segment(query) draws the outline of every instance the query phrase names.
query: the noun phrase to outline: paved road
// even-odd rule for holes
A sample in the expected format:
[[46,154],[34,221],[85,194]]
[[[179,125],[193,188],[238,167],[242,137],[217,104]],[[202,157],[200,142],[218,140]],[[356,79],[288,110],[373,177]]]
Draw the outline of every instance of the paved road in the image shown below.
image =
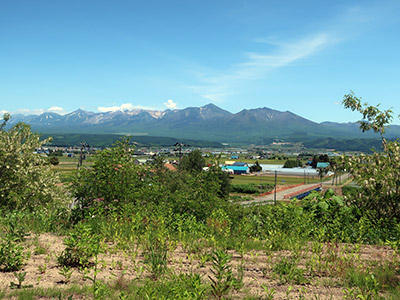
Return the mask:
[[[334,184],[335,186],[337,181],[338,185],[344,184],[344,183],[350,179],[350,174],[348,173],[344,173],[346,174],[342,174],[341,176],[334,180],[335,184]],[[332,185],[332,183],[333,177],[332,179],[322,182],[323,185]]]
[[[291,188],[280,191],[279,192],[279,187],[278,187],[276,195],[276,200],[279,201],[284,200],[286,195],[287,195],[301,191],[306,189],[310,189],[317,186],[319,184],[317,183],[314,183],[310,184],[305,184],[301,185]],[[267,195],[258,197],[253,200],[240,202],[238,203],[246,206],[253,204],[273,204],[274,198],[275,197],[274,193]],[[341,178],[337,180],[338,184],[340,181],[342,184],[346,182],[349,178],[350,175],[347,173],[340,176]],[[323,182],[322,181],[322,185],[332,185],[332,180],[328,180]]]
[[[311,184],[305,184],[291,188],[280,191],[278,187],[276,194],[276,201],[283,200],[285,196],[293,193],[297,192],[317,186],[318,184],[315,183]],[[266,202],[267,203],[273,203],[275,195],[274,193],[267,195],[258,197],[253,200],[240,202],[240,204],[245,205],[255,204],[260,203]]]

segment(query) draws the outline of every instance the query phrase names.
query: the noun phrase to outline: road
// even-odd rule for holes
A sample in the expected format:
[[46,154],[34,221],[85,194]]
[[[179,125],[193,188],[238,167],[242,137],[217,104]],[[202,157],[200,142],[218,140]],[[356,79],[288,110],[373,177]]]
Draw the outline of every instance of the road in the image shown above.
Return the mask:
[[[295,194],[302,191],[311,190],[316,188],[321,184],[324,186],[332,185],[332,179],[328,179],[330,180],[325,181],[320,184],[312,183],[314,184],[304,184],[291,187],[280,191],[278,186],[277,190],[276,195],[276,201],[281,201],[286,199],[290,199],[290,194]],[[255,204],[273,204],[275,197],[275,193],[271,192],[273,193],[266,195],[257,197],[253,200],[240,202],[238,203],[245,206]],[[337,180],[338,184],[340,181],[342,184],[348,181],[350,175],[347,173],[341,175]]]
[[[350,178],[350,174],[348,173],[346,173],[341,175],[336,179],[334,180],[335,182],[336,183],[334,184],[335,186],[337,181],[338,185],[339,186],[345,184]],[[321,183],[325,186],[326,185],[332,185],[332,180],[333,180],[332,178],[323,182]]]

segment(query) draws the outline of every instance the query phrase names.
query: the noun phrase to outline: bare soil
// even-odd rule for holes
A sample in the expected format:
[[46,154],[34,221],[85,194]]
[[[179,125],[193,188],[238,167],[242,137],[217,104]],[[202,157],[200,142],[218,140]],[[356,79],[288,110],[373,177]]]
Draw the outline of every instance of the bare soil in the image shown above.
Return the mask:
[[[299,258],[299,268],[303,269],[307,282],[302,284],[282,283],[274,271],[274,265],[283,258],[292,256],[293,252],[285,250],[266,253],[265,251],[249,251],[241,257],[236,251],[228,251],[232,256],[231,265],[235,275],[240,264],[244,266],[243,288],[238,292],[233,292],[232,298],[240,299],[247,295],[265,296],[264,286],[270,290],[275,289],[274,299],[288,299],[287,295],[289,287],[293,287],[289,294],[292,299],[343,299],[345,289],[341,278],[343,270],[350,265],[365,266],[372,266],[389,264],[393,261],[399,261],[398,255],[388,247],[364,245],[336,244],[324,244],[322,250],[319,254],[324,263],[313,271],[310,266],[312,243],[310,243],[298,252]],[[87,274],[75,269],[69,282],[65,283],[65,277],[59,273],[61,268],[57,263],[57,258],[64,249],[62,237],[47,233],[36,236],[32,234],[25,242],[27,251],[30,255],[21,271],[26,272],[26,278],[23,284],[44,288],[56,287],[61,288],[66,288],[72,284],[89,285],[90,281],[84,278]],[[109,243],[106,252],[100,256],[100,272],[98,277],[113,285],[120,284],[136,279],[143,279],[151,276],[143,262],[144,258],[141,248],[136,251],[121,251],[116,249],[115,245]],[[187,273],[192,272],[201,274],[204,282],[209,282],[211,262],[201,263],[199,253],[195,253],[185,250],[191,248],[180,243],[172,245],[168,260],[169,271],[177,274],[181,272]],[[0,290],[9,290],[10,282],[17,282],[13,272],[0,272]],[[38,244],[45,249],[45,254],[34,254]],[[203,249],[203,253],[209,251],[209,249]]]

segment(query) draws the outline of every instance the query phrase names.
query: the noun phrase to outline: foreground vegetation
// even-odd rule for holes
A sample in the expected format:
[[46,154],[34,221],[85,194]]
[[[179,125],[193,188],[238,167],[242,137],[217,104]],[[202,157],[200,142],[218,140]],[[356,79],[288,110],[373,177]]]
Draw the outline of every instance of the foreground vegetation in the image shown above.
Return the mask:
[[[1,298],[82,299],[86,298],[101,299],[400,299],[400,226],[398,219],[399,192],[396,188],[399,181],[397,173],[399,145],[395,142],[383,142],[386,153],[343,161],[343,167],[350,169],[361,188],[348,188],[344,190],[345,197],[335,195],[331,189],[324,194],[314,193],[305,199],[284,204],[243,207],[229,200],[230,179],[212,161],[208,172],[201,171],[202,159],[195,153],[184,158],[178,172],[168,171],[159,160],[151,168],[135,165],[131,154],[133,149],[128,139],[120,141],[113,147],[97,153],[92,159],[90,166],[80,168],[74,175],[71,185],[57,185],[57,176],[50,177],[50,166],[32,153],[32,149],[40,145],[39,139],[23,124],[5,132],[3,124],[0,128],[1,164],[0,183],[1,187],[0,246],[0,294]],[[349,95],[347,105],[362,110],[354,96]],[[370,123],[381,120],[379,111],[371,111]],[[374,163],[380,163],[381,176],[373,173]],[[253,189],[267,189],[271,186],[260,184]],[[376,126],[382,129],[386,119]]]

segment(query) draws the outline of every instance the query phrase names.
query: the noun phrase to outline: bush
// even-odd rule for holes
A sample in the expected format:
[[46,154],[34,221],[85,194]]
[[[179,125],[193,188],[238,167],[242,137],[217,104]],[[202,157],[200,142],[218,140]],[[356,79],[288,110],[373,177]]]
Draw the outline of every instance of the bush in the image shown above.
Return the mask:
[[260,185],[252,183],[248,184],[233,184],[232,187],[232,192],[238,193],[251,194],[257,194],[271,191],[273,189],[273,185],[267,184]]
[[65,250],[61,253],[57,260],[58,260],[59,265],[69,267],[83,267],[88,265],[92,257],[99,253],[100,249],[100,238],[95,234],[90,226],[83,224],[78,224],[74,230],[75,231],[70,232],[68,237],[64,241],[65,246]]
[[22,245],[13,239],[3,239],[0,245],[0,268],[4,271],[19,271],[22,267],[24,262],[24,258],[23,249]]

